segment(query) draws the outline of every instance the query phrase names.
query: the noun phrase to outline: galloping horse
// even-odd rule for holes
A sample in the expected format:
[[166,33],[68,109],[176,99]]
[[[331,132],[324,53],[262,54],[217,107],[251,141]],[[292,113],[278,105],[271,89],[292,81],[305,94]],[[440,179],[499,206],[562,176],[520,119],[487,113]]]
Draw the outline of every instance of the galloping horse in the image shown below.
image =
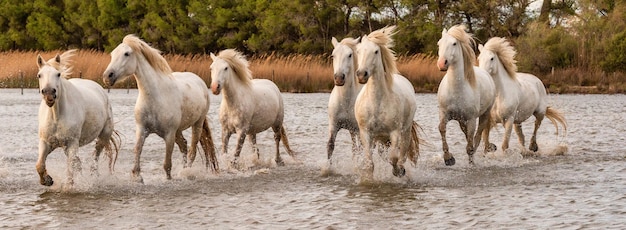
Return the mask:
[[94,154],[94,163],[91,170],[97,173],[97,162],[100,154],[104,148],[109,159],[109,171],[113,170],[119,148],[119,141],[111,136],[115,133],[112,117],[112,111],[110,102],[104,89],[94,81],[75,78],[67,80],[72,70],[69,61],[74,54],[75,50],[69,50],[61,55],[57,55],[46,62],[39,54],[37,58],[39,85],[39,89],[43,97],[39,109],[38,117],[39,123],[39,155],[36,167],[42,185],[49,186],[53,185],[53,180],[47,172],[45,162],[48,155],[56,148],[63,147],[67,158],[67,184],[71,186],[74,182],[73,177],[75,170],[81,171],[81,162],[77,155],[79,147],[90,143],[97,138]]
[[358,69],[356,73],[360,84],[366,84],[357,97],[355,104],[355,115],[359,128],[362,145],[365,149],[365,156],[366,160],[364,168],[366,174],[364,179],[369,179],[373,176],[374,166],[372,159],[372,151],[376,142],[389,147],[389,160],[393,168],[392,172],[394,176],[400,177],[405,175],[404,163],[407,157],[415,164],[419,153],[419,139],[417,135],[418,124],[413,120],[416,110],[415,92],[411,83],[404,77],[398,74],[394,53],[390,48],[394,45],[391,36],[395,34],[395,26],[390,26],[373,32],[363,37],[357,47]]
[[[137,82],[139,93],[135,107],[136,130],[135,163],[131,174],[136,181],[143,182],[140,172],[140,157],[145,139],[149,134],[154,133],[164,139],[166,145],[164,167],[167,179],[171,179],[171,158],[175,142],[178,146],[183,155],[183,165],[190,168],[195,158],[198,141],[202,145],[205,155],[205,165],[216,171],[218,167],[211,133],[206,116],[209,108],[209,92],[205,82],[196,74],[188,72],[173,72],[164,58],[160,55],[160,51],[152,47],[134,35],[127,35],[120,44],[111,52],[111,61],[103,74],[103,79],[106,84],[113,85],[118,81],[134,75]],[[187,151],[187,143],[181,131],[192,128],[191,141],[191,149]],[[187,157],[189,157],[189,161],[187,165]]]
[[[515,57],[516,51],[505,38],[495,37],[490,39],[484,46],[479,45],[480,54],[478,58],[480,67],[487,71],[492,77],[495,83],[497,92],[497,96],[491,112],[491,119],[492,127],[496,123],[503,123],[505,130],[505,136],[502,145],[503,150],[508,149],[511,132],[512,128],[514,127],[521,145],[525,146],[524,134],[521,127],[522,123],[532,115],[536,118],[533,134],[529,148],[531,151],[538,152],[538,146],[536,140],[537,131],[543,120],[544,116],[551,120],[555,126],[558,134],[558,123],[561,123],[566,131],[566,124],[565,119],[560,112],[548,106],[546,100],[547,94],[543,83],[534,75],[523,73],[516,73],[517,69]],[[489,128],[484,130],[483,135],[485,146],[485,151],[496,150],[495,145],[489,143]]]
[[233,133],[237,133],[237,142],[236,151],[232,163],[235,167],[247,134],[253,144],[253,150],[259,158],[259,150],[256,145],[256,134],[261,132],[271,127],[274,132],[274,138],[276,145],[276,155],[275,162],[280,166],[285,165],[279,154],[279,144],[281,139],[291,157],[295,156],[289,145],[285,129],[283,125],[284,109],[282,97],[278,88],[272,81],[265,79],[253,79],[248,62],[241,53],[233,49],[227,49],[218,53],[218,55],[210,54],[213,61],[211,65],[211,74],[212,78],[211,87],[213,94],[218,95],[223,90],[223,98],[220,107],[219,115],[222,128],[222,153],[226,155],[229,138]]
[[[444,164],[450,166],[455,164],[455,159],[449,150],[446,138],[446,126],[449,120],[457,120],[464,134],[467,141],[466,151],[468,155],[469,163],[473,165],[473,155],[480,141],[480,133],[489,126],[489,113],[494,102],[496,92],[494,82],[486,71],[474,66],[475,54],[472,48],[474,41],[471,35],[465,32],[465,25],[454,26],[449,30],[443,29],[442,37],[438,42],[439,48],[437,66],[442,71],[447,71],[438,88],[439,115],[440,119],[439,128],[442,140]],[[479,118],[478,129],[476,131],[476,118]]]
[[358,142],[357,138],[359,132],[357,123],[354,112],[354,106],[356,98],[364,85],[357,83],[356,72],[357,61],[355,52],[358,39],[344,38],[340,43],[333,37],[331,41],[334,47],[332,54],[334,74],[334,82],[335,86],[331,92],[328,105],[329,127],[329,131],[330,135],[327,146],[327,155],[330,166],[332,155],[334,150],[336,137],[339,129],[347,129],[350,133],[353,145],[352,149],[354,153],[358,148]]

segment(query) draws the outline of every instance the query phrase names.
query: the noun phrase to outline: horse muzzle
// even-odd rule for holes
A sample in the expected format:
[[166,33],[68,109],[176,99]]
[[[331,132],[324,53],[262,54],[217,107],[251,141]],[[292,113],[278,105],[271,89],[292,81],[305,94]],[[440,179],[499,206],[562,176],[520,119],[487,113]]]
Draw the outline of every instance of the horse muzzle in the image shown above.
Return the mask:
[[369,76],[370,76],[368,71],[358,70],[357,69],[356,75],[357,73],[358,82],[361,84],[366,84],[368,82]]
[[113,71],[108,71],[107,69],[103,75],[103,82],[108,85],[111,86],[113,86],[115,83],[117,79],[117,77]]
[[56,97],[57,99],[56,89],[52,88],[45,88],[41,90],[41,91],[43,98],[44,101],[48,107],[52,107],[55,103]]
[[213,83],[212,85],[211,83],[211,90],[214,95],[219,95],[221,91],[221,84],[217,83]]
[[341,86],[345,85],[345,74],[341,74],[338,73],[334,74],[334,84],[337,86]]
[[438,67],[440,71],[447,71],[449,63],[448,60],[442,58],[440,59],[439,59],[437,63],[437,67]]

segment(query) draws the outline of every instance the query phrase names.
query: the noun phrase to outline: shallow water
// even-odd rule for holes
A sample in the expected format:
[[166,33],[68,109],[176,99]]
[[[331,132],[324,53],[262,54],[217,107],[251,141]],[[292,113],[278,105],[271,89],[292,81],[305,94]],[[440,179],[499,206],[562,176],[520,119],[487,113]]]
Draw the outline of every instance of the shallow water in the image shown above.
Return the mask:
[[[208,172],[201,166],[202,158],[198,157],[192,169],[183,169],[178,148],[174,153],[173,180],[167,181],[162,167],[164,143],[158,136],[152,135],[147,139],[142,156],[142,173],[145,184],[131,182],[132,150],[135,142],[133,109],[137,91],[113,90],[109,95],[114,105],[114,118],[123,143],[115,172],[109,175],[105,159],[99,162],[99,177],[88,172],[76,176],[76,187],[68,190],[63,188],[66,166],[64,153],[59,148],[52,153],[47,162],[49,172],[56,182],[51,188],[40,185],[34,166],[37,158],[37,112],[40,100],[36,89],[25,90],[22,96],[17,89],[0,89],[0,188],[0,228],[132,228],[141,229],[164,228],[304,229],[319,228],[335,229],[356,228],[379,229],[503,228],[576,229],[582,228],[613,229],[626,229],[626,134],[626,95],[551,95],[548,103],[565,113],[568,123],[568,135],[556,135],[554,127],[546,118],[540,130],[538,139],[540,150],[537,156],[523,156],[514,133],[510,150],[476,155],[474,168],[469,166],[464,151],[465,142],[456,122],[448,123],[449,144],[458,164],[451,167],[444,166],[441,155],[436,98],[435,94],[417,94],[418,109],[415,119],[423,128],[423,138],[428,142],[423,146],[417,165],[407,166],[407,177],[399,179],[392,176],[390,164],[374,153],[376,183],[361,185],[353,168],[350,137],[345,130],[339,132],[331,176],[320,176],[326,167],[327,115],[326,108],[329,94],[283,94],[286,108],[285,123],[292,147],[298,154],[295,161],[280,147],[286,166],[277,168],[273,161],[273,134],[269,130],[257,136],[262,159],[255,159],[248,143],[244,148],[241,161],[250,168],[239,171],[227,168],[227,156],[219,156],[221,169],[219,176]],[[213,137],[217,147],[221,146],[217,113],[220,97],[212,95],[210,114]],[[79,149],[84,168],[92,164],[89,156],[94,146],[89,145]],[[500,146],[503,129],[499,127],[492,132],[492,141]],[[533,119],[524,124],[525,135],[530,138]],[[235,143],[232,137],[229,146],[232,154]]]

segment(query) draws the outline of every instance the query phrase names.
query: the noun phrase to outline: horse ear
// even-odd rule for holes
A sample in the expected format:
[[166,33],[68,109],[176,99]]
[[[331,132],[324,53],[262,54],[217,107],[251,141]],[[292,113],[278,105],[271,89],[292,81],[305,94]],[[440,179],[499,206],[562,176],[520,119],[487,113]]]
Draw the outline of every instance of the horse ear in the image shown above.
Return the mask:
[[58,53],[55,57],[55,62],[59,63],[60,65],[61,61],[61,58],[59,54]]
[[442,31],[442,36],[446,34],[447,33],[447,29],[445,27]]
[[215,61],[216,57],[214,54],[214,52],[213,54],[211,51],[210,56],[213,61]]
[[44,60],[43,59],[40,54],[38,54],[37,59],[37,64],[38,68],[40,68],[46,64]]
[[336,47],[338,43],[337,39],[334,37],[332,37],[331,42],[334,47]]
[[478,44],[478,49],[482,54],[484,47],[482,44]]

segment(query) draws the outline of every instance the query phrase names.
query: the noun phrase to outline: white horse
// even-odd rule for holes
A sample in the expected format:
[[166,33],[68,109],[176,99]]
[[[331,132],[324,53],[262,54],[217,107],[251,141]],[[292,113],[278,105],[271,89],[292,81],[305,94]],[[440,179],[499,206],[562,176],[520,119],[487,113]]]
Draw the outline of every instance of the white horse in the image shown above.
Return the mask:
[[[495,37],[488,40],[485,46],[479,45],[480,54],[478,58],[480,67],[487,71],[492,77],[495,83],[497,92],[497,96],[491,112],[491,119],[492,127],[496,123],[502,123],[505,128],[505,134],[502,146],[502,150],[508,150],[512,127],[514,127],[521,145],[525,146],[525,139],[521,127],[522,123],[532,115],[536,117],[534,130],[529,149],[535,152],[539,149],[536,140],[537,131],[540,126],[544,116],[551,120],[555,126],[558,134],[558,123],[561,123],[566,131],[566,124],[565,119],[560,112],[548,106],[546,100],[547,94],[543,83],[534,75],[523,73],[516,73],[517,69],[515,57],[516,51],[505,38]],[[496,149],[494,145],[489,143],[489,128],[484,130],[483,135],[485,146],[485,151],[492,151]]]
[[70,50],[46,62],[39,54],[37,58],[39,85],[40,92],[43,96],[39,109],[39,155],[36,167],[42,185],[49,186],[53,185],[53,180],[47,172],[45,162],[48,155],[55,149],[59,147],[63,147],[67,158],[67,183],[70,187],[74,183],[73,179],[74,171],[81,171],[81,162],[77,155],[79,147],[90,143],[97,138],[95,146],[94,157],[93,172],[97,172],[97,162],[100,154],[104,148],[109,159],[109,171],[113,170],[119,148],[119,141],[111,136],[115,133],[112,117],[112,111],[110,102],[104,89],[94,81],[75,78],[68,80],[72,68],[69,64],[69,58],[74,55],[75,50]]
[[237,133],[237,142],[235,158],[231,163],[237,167],[237,161],[247,135],[250,139],[255,153],[259,156],[259,150],[256,145],[256,134],[261,132],[271,127],[274,132],[274,138],[276,145],[276,155],[275,162],[280,166],[284,165],[279,152],[279,144],[281,140],[292,158],[295,156],[289,145],[285,129],[283,125],[284,109],[282,97],[278,88],[272,81],[265,79],[253,79],[248,62],[241,53],[233,49],[227,49],[217,53],[219,55],[209,54],[214,62],[210,65],[212,78],[211,89],[216,96],[223,90],[223,98],[220,107],[219,115],[222,128],[222,153],[226,155],[229,138],[233,133]]
[[332,54],[334,74],[334,82],[335,86],[331,92],[328,104],[329,128],[330,135],[327,146],[327,155],[330,166],[332,155],[334,150],[336,137],[339,130],[344,129],[349,130],[353,145],[352,147],[353,153],[358,149],[358,143],[357,139],[359,131],[354,112],[354,105],[357,97],[364,85],[358,84],[355,72],[356,72],[357,61],[355,52],[358,39],[346,38],[339,42],[333,37],[331,41],[334,47]]
[[415,92],[411,83],[404,77],[399,74],[396,66],[394,52],[389,48],[393,46],[393,40],[391,36],[395,34],[395,26],[390,26],[373,32],[363,37],[357,47],[358,69],[356,73],[360,84],[366,84],[356,98],[355,107],[355,115],[359,128],[362,145],[365,149],[365,161],[364,170],[366,174],[364,179],[369,179],[373,176],[374,166],[372,159],[372,150],[377,142],[389,147],[389,160],[393,168],[392,172],[394,176],[401,177],[405,174],[404,163],[407,157],[415,164],[419,153],[419,139],[417,135],[418,124],[413,120],[416,110]]
[[[166,148],[165,153],[164,169],[166,173],[167,179],[171,179],[171,158],[175,142],[178,146],[183,156],[184,167],[191,167],[195,157],[198,141],[202,145],[205,155],[205,165],[216,171],[218,167],[211,132],[208,124],[207,113],[209,109],[209,92],[205,82],[196,74],[188,72],[173,72],[164,58],[160,55],[160,51],[151,47],[146,43],[134,35],[127,35],[120,44],[111,52],[111,61],[103,74],[103,81],[112,86],[118,81],[134,75],[137,82],[139,93],[135,107],[136,130],[135,163],[132,172],[133,179],[143,182],[140,172],[140,157],[145,139],[149,134],[154,133],[164,139]],[[181,131],[191,128],[191,148],[188,152],[187,143]]]
[[[465,32],[465,25],[454,26],[449,30],[443,29],[442,37],[438,42],[439,48],[437,66],[442,71],[447,71],[440,84],[438,90],[439,114],[440,118],[439,129],[442,141],[444,163],[449,166],[454,165],[455,160],[449,149],[446,138],[446,126],[449,120],[457,120],[464,134],[467,141],[466,151],[468,155],[469,163],[473,165],[473,155],[480,141],[480,133],[489,126],[489,113],[494,102],[496,92],[494,82],[486,71],[473,65],[476,58],[472,47],[474,40],[471,35]],[[476,131],[476,118],[479,118],[478,129]]]

